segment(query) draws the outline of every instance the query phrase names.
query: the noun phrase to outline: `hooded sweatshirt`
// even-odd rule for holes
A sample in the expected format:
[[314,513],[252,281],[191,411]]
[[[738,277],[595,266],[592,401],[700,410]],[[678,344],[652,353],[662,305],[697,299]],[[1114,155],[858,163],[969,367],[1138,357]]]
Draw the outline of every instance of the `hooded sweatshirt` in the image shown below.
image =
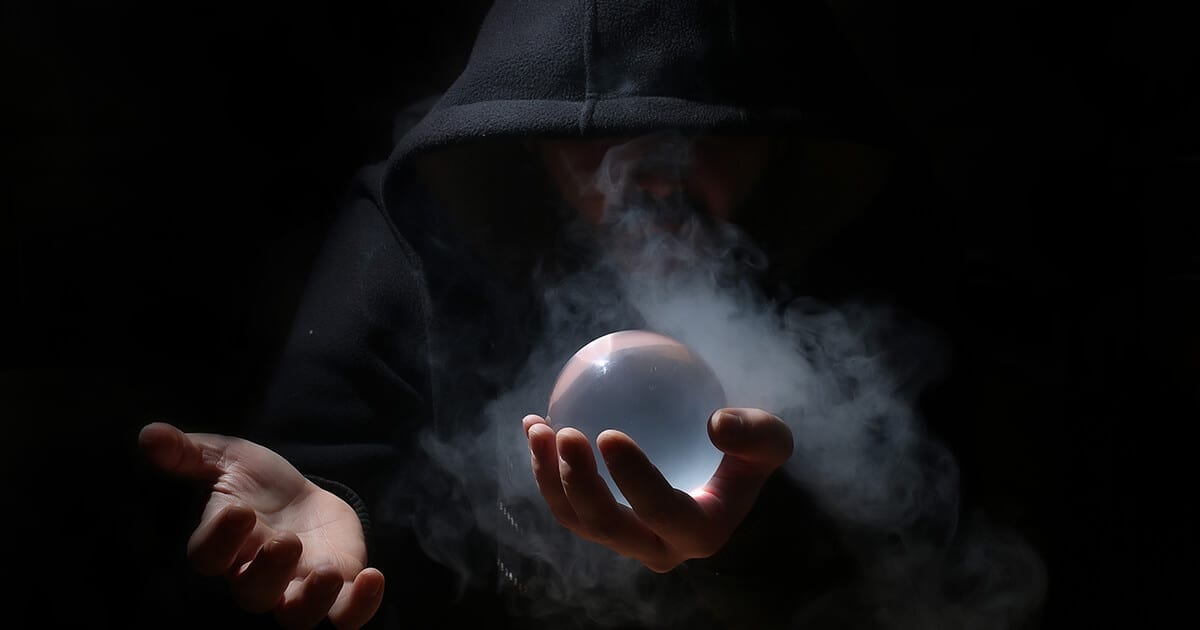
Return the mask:
[[[589,270],[587,256],[559,255],[564,212],[530,149],[530,140],[630,137],[666,129],[688,138],[697,133],[767,134],[794,139],[804,150],[776,156],[772,182],[786,181],[809,210],[744,214],[744,226],[772,262],[752,268],[757,283],[781,289],[776,297],[833,285],[800,272],[864,207],[884,152],[898,144],[898,128],[820,2],[623,2],[599,0],[498,0],[485,19],[466,68],[444,93],[403,114],[392,156],[361,171],[320,256],[253,434],[319,484],[346,500],[361,515],[371,563],[387,577],[385,604],[372,624],[378,627],[793,627],[803,603],[827,599],[855,577],[855,560],[809,497],[780,474],[770,480],[750,516],[723,551],[659,575],[573,539],[533,503],[514,497],[529,479],[528,459],[510,457],[523,414],[546,411],[510,394],[530,390],[527,365],[548,356],[542,340],[559,321],[545,313],[550,280]],[[639,325],[638,315],[617,305],[583,327],[557,327],[556,349],[577,347],[599,331]],[[546,546],[545,554],[527,542],[533,537]],[[574,565],[563,551],[582,554]]]

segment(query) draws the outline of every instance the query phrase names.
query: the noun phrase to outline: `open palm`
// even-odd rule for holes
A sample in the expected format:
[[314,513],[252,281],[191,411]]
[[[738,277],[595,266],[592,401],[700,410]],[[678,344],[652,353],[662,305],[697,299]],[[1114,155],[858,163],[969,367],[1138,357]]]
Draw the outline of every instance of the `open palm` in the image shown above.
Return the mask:
[[156,423],[145,426],[138,438],[147,457],[164,471],[203,483],[210,492],[199,524],[188,542],[188,556],[198,573],[224,576],[229,580],[233,597],[241,608],[255,613],[272,611],[282,626],[292,628],[313,627],[326,617],[337,627],[355,628],[365,624],[376,612],[383,594],[383,574],[368,567],[364,534],[357,514],[345,501],[314,484],[274,451],[246,440],[213,434],[185,433],[168,424]]

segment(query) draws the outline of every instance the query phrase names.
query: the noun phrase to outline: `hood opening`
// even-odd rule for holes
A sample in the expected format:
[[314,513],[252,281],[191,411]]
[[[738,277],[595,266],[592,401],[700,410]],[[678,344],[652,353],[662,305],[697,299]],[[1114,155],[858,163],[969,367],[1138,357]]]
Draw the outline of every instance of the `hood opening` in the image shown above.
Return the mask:
[[[407,234],[422,234],[479,259],[510,283],[521,284],[550,262],[564,272],[587,260],[573,260],[575,252],[557,251],[559,230],[580,216],[551,180],[536,146],[539,138],[478,140],[430,151],[417,158],[403,171],[408,182],[424,189],[429,203],[389,205],[389,213]],[[868,145],[801,134],[772,135],[771,154],[761,179],[750,195],[735,210],[730,220],[766,251],[773,275],[782,278],[800,273],[807,259],[820,254],[844,228],[866,217],[885,194],[896,158],[892,151]]]

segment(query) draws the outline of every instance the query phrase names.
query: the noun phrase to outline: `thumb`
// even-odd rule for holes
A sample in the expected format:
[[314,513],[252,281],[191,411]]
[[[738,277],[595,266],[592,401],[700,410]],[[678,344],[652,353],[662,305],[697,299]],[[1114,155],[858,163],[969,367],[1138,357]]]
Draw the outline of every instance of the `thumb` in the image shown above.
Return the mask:
[[224,472],[225,451],[232,442],[230,438],[218,435],[206,434],[186,434],[168,423],[156,422],[144,426],[138,436],[139,445],[149,460],[162,470],[187,478],[205,481],[214,479]]
[[763,410],[750,408],[728,408],[719,410],[711,416],[708,426],[710,439],[716,447],[727,455],[726,459],[735,459],[749,468],[769,472],[785,463],[793,452],[793,438],[790,428],[778,417]]
[[790,429],[779,417],[759,409],[745,408],[728,408],[719,410],[711,416],[708,426],[709,436],[714,445],[726,454],[706,486],[706,494],[721,499],[715,502],[700,498],[701,504],[715,518],[731,519],[735,524],[751,509],[762,486],[773,472],[790,458],[793,450],[793,439]]

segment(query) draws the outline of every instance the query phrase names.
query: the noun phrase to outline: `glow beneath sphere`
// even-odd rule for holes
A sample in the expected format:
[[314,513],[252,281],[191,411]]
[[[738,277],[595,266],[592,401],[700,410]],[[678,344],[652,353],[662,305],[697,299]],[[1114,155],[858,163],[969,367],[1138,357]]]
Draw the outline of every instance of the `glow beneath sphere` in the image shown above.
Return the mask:
[[606,429],[616,429],[629,435],[641,448],[673,487],[690,492],[702,487],[715,472],[723,454],[711,444],[706,425],[712,413],[726,405],[724,389],[711,368],[687,346],[672,338],[648,331],[628,330],[600,336],[576,352],[561,370],[550,398],[547,421],[555,430],[568,426],[578,429],[591,441],[596,457],[598,470],[619,502],[629,505],[609,474],[595,444],[596,437]]

